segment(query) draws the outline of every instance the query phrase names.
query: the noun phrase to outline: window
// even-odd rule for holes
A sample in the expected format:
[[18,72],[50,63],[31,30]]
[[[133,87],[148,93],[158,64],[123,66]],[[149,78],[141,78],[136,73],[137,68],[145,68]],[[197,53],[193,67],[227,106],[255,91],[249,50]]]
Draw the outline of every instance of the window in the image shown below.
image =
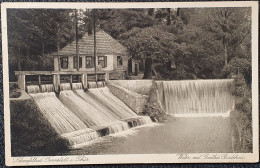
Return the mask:
[[86,68],[90,68],[94,67],[94,57],[88,56],[86,56]]
[[[77,63],[78,65],[77,60],[78,60],[77,57],[74,57],[74,61],[73,59],[74,63],[74,68],[77,68]],[[79,61],[79,68],[82,68],[82,57],[78,57],[80,58]]]
[[107,57],[105,56],[98,56],[98,65],[101,65],[103,69],[104,68],[107,67]]
[[61,57],[60,60],[61,68],[64,69],[68,69],[68,57]]
[[118,67],[123,66],[123,60],[121,56],[117,56],[117,65]]

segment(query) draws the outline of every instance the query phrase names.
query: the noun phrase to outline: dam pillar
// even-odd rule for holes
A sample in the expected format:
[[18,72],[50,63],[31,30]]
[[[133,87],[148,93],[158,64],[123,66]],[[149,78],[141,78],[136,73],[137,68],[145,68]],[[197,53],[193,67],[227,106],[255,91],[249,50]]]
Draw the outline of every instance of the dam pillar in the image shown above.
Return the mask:
[[18,75],[18,87],[23,90],[25,90],[26,81],[25,80],[25,75],[20,75],[22,74]]
[[55,74],[54,76],[53,74],[53,79],[54,91],[57,92],[59,91],[60,79],[60,75]]
[[81,81],[83,85],[84,90],[86,87],[87,89],[87,81],[88,83],[87,78],[87,74],[83,73],[81,77]]

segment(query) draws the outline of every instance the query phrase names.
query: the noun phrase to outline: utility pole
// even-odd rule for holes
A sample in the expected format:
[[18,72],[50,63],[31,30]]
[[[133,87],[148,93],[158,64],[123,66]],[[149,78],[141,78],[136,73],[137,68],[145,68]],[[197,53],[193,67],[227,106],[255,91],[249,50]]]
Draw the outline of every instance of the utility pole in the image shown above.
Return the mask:
[[94,57],[95,69],[94,67],[95,71],[95,82],[97,82],[97,63],[96,48],[96,12],[95,14],[96,10],[94,8],[93,11],[93,25],[94,39]]
[[75,9],[75,21],[76,35],[76,50],[77,64],[77,71],[79,71],[79,53],[78,38],[78,20],[77,13],[77,9]]

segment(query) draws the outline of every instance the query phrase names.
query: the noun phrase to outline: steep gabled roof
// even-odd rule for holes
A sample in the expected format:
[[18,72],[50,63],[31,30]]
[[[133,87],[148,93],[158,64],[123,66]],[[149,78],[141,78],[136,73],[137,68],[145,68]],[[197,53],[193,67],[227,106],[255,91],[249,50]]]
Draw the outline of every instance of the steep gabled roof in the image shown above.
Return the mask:
[[[126,48],[121,45],[118,41],[113,38],[108,34],[102,30],[101,30],[97,32],[96,33],[96,46],[97,48],[96,53],[99,54],[126,54]],[[79,54],[95,55],[94,54],[94,36],[93,34],[89,35],[87,33],[83,35],[83,37],[78,41],[79,49]],[[73,41],[73,42],[69,44],[63,48],[59,51],[59,55],[72,55],[76,54],[76,41]],[[57,55],[57,52],[56,52],[52,55]]]

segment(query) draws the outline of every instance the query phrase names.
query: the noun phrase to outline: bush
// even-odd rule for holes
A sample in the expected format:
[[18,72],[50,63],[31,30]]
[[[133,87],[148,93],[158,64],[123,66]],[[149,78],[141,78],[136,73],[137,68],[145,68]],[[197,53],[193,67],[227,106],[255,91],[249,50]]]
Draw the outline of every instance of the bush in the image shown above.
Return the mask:
[[158,64],[160,65],[155,66],[155,71],[157,72],[158,76],[158,80],[177,80],[190,79],[194,79],[198,78],[193,74],[186,71],[187,67],[186,67],[183,65],[179,66],[175,69],[169,70],[166,68],[168,67],[163,64]]
[[157,121],[162,122],[166,120],[166,114],[165,112],[159,104],[157,93],[158,92],[157,90],[156,83],[153,81],[152,87],[151,87],[149,96],[148,101],[145,105],[143,109],[143,113],[141,114],[150,116],[153,121]]
[[233,82],[233,86],[231,88],[231,94],[237,97],[243,97],[246,93],[248,89],[246,83],[245,79],[242,74],[240,74],[236,76]]
[[231,121],[231,126],[233,134],[238,139],[234,145],[235,149],[235,152],[252,152],[252,145],[253,147],[252,140],[252,103],[251,92],[249,88],[247,86],[244,78],[242,74],[238,75],[237,75],[233,82],[233,86],[232,87],[231,92],[236,98],[235,104],[235,108],[231,113],[230,119]]
[[247,84],[251,84],[251,61],[250,63],[247,59],[234,57],[227,65],[226,65],[222,71],[222,76],[225,78],[229,77],[235,74],[242,74],[245,78]]
[[158,103],[147,103],[144,107],[142,114],[145,115],[147,115],[151,117],[152,119],[152,120],[160,122],[162,122],[166,120],[166,115],[165,113],[161,108]]
[[18,84],[16,83],[9,83],[9,97],[12,98],[17,98],[21,96],[21,92],[18,88]]
[[57,155],[61,151],[68,149],[68,142],[60,137],[41,113],[39,108],[35,105],[33,99],[28,99],[26,100],[18,100],[10,102],[11,126],[11,152],[12,156],[32,156],[53,155]]

